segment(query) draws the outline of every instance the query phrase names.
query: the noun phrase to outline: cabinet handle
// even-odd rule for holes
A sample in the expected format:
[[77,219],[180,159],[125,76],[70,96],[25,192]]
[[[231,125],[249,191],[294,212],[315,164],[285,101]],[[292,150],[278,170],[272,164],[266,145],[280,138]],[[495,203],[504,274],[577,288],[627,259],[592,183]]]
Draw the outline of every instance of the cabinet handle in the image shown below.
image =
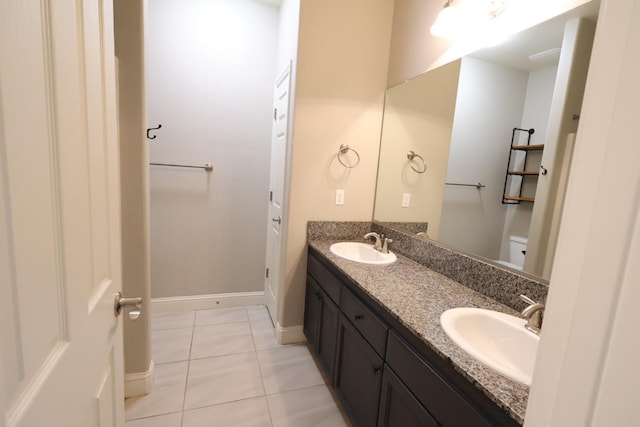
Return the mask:
[[316,290],[315,295],[318,299],[321,299],[322,295],[321,292],[317,291]]
[[364,317],[364,315],[355,315],[354,317],[356,321],[358,320],[362,320]]
[[381,371],[382,367],[383,366],[378,366],[380,367],[374,367],[373,371],[375,372],[373,373],[377,373],[376,374]]

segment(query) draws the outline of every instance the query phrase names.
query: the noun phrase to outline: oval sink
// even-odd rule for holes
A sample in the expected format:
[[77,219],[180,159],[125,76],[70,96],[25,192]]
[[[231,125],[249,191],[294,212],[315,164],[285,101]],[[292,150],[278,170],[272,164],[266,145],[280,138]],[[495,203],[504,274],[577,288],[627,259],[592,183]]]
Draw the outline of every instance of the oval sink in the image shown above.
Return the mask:
[[526,385],[530,385],[539,341],[539,336],[525,329],[526,320],[500,312],[476,308],[455,308],[445,311],[441,316],[440,321],[443,328],[449,337],[464,350],[479,361],[498,372],[514,380]]
[[367,264],[382,265],[389,265],[396,261],[397,257],[391,252],[385,254],[375,250],[372,244],[357,242],[339,242],[331,245],[330,248],[330,252],[340,257],[348,260]]

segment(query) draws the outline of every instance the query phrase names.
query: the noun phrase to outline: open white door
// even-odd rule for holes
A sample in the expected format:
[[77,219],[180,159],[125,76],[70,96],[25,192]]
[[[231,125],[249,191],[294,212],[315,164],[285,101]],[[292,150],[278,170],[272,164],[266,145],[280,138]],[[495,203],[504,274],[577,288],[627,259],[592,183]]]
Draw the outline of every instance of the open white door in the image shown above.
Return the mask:
[[274,123],[272,133],[269,208],[266,263],[265,294],[266,304],[274,324],[277,317],[277,299],[280,280],[280,273],[282,256],[281,235],[283,216],[283,209],[287,142],[289,111],[290,87],[290,77],[291,65],[289,65],[276,81],[274,93]]
[[110,0],[55,1],[51,0],[1,0],[0,8],[0,426],[21,427],[66,427],[123,426],[123,389],[122,326],[114,315],[114,295],[121,287],[118,159],[112,5]]

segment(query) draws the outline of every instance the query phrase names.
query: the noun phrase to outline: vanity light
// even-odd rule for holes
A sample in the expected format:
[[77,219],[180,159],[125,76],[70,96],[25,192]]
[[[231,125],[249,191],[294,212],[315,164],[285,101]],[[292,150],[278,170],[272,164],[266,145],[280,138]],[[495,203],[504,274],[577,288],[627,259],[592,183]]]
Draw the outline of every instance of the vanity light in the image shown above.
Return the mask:
[[431,34],[437,37],[444,38],[450,38],[454,33],[459,20],[457,16],[459,12],[458,6],[454,6],[452,0],[447,0],[430,29]]
[[431,34],[437,37],[450,39],[459,37],[465,34],[471,33],[479,28],[490,20],[498,16],[507,7],[507,0],[447,0],[432,26],[430,30]]

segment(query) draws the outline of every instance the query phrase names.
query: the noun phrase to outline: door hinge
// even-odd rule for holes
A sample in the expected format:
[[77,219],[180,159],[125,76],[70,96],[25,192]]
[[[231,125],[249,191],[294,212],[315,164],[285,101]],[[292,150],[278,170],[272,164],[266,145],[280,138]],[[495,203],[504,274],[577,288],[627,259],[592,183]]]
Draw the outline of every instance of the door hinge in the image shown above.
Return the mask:
[[273,191],[270,191],[269,194],[269,201],[272,202],[273,200]]
[[266,270],[265,277],[268,278],[269,278],[269,268],[266,268]]
[[277,118],[277,108],[274,108],[273,115],[273,119],[276,120]]

